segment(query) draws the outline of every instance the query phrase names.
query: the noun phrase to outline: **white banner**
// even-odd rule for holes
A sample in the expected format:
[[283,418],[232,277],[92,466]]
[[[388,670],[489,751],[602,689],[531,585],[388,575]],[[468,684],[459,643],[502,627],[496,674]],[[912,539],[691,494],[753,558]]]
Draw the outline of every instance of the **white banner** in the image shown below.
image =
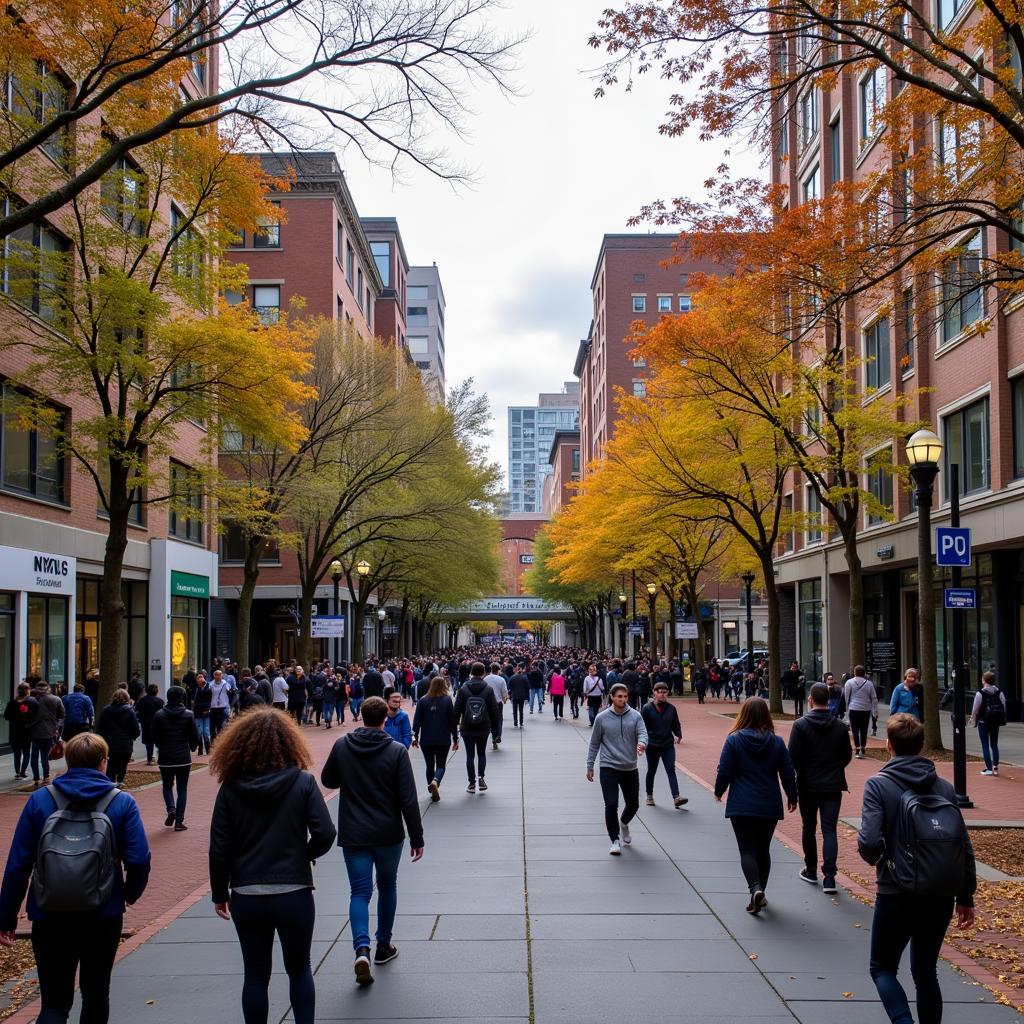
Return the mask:
[[675,639],[697,639],[699,634],[698,629],[698,624],[695,622],[675,622]]
[[345,634],[345,618],[341,616],[330,616],[316,615],[311,622],[311,638],[331,638],[336,637],[343,638]]

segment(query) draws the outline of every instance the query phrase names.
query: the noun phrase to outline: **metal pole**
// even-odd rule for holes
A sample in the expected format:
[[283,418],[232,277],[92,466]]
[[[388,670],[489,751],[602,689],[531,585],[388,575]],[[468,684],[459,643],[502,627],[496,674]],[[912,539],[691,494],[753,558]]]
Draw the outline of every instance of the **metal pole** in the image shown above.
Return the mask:
[[[953,783],[958,805],[962,807],[974,807],[967,794],[966,775],[966,727],[964,659],[964,644],[962,610],[954,608],[950,612],[952,631],[951,655],[953,678],[954,704],[953,713]],[[959,464],[951,463],[950,468],[951,511],[949,524],[955,528],[960,526],[959,507]],[[954,589],[962,586],[962,569],[955,565],[951,570],[951,584]]]
[[[637,621],[636,606],[636,575],[635,570],[632,570],[632,615],[631,624],[635,625]],[[639,641],[639,636],[634,633],[632,638],[633,656],[636,657],[638,653]]]
[[[340,609],[339,604],[339,578],[336,574],[333,578],[333,613],[335,617],[339,616]],[[340,660],[340,654],[339,637],[336,635],[333,642],[333,664],[336,668]]]
[[911,472],[916,484],[915,496],[918,514],[918,641],[920,664],[920,684],[925,695],[924,716],[926,746],[933,749],[942,749],[938,703],[937,668],[935,625],[935,599],[932,564],[930,513],[934,480],[939,467],[931,465],[912,466]]
[[753,673],[754,669],[753,636],[752,601],[752,578],[748,576],[744,579],[745,587],[746,611],[746,633],[747,655],[746,659],[748,672]]
[[652,670],[656,667],[658,655],[656,611],[656,600],[657,594],[649,595],[649,620],[650,642],[650,651]]

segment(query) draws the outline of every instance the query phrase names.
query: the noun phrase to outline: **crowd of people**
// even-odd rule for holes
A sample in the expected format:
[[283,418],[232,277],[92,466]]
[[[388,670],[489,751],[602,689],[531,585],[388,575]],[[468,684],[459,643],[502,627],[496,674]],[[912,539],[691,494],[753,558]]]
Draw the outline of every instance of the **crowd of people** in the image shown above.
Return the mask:
[[[676,660],[625,659],[569,648],[479,646],[408,659],[368,659],[365,664],[262,664],[250,669],[219,660],[209,672],[192,668],[162,696],[136,678],[118,688],[99,714],[88,682],[59,697],[43,681],[24,682],[4,713],[11,724],[17,778],[25,778],[30,762],[37,784],[18,822],[0,892],[0,944],[10,944],[26,893],[45,1024],[68,1020],[77,968],[84,1023],[108,1020],[110,976],[125,908],[144,895],[151,856],[136,802],[121,787],[138,738],[161,775],[168,828],[184,832],[192,755],[206,754],[219,788],[209,828],[210,886],[217,915],[234,922],[244,961],[242,1008],[246,1024],[266,1023],[273,937],[280,939],[295,1024],[313,1024],[316,992],[309,957],[315,916],[312,867],[337,842],[348,871],[355,982],[372,985],[374,970],[399,956],[393,941],[399,865],[407,843],[413,862],[423,857],[425,840],[410,751],[419,750],[429,798],[438,802],[450,752],[464,749],[468,794],[486,793],[488,755],[501,750],[505,703],[512,704],[512,729],[524,729],[529,716],[549,716],[553,728],[587,713],[586,779],[599,782],[612,857],[622,857],[640,804],[641,758],[647,807],[655,804],[655,779],[664,771],[675,809],[686,806],[675,768],[683,731],[675,696],[689,683],[701,705],[709,698],[740,703],[721,752],[714,787],[734,834],[753,916],[767,909],[773,833],[787,812],[801,814],[804,861],[799,877],[832,897],[837,894],[838,822],[849,762],[865,755],[868,729],[877,730],[878,692],[862,667],[809,684],[795,662],[782,679],[797,716],[786,744],[777,733],[767,702],[766,665],[749,671],[715,660],[689,672]],[[920,1024],[937,1024],[942,1014],[936,971],[939,946],[955,911],[960,928],[972,924],[975,871],[972,847],[952,790],[922,753],[923,733],[918,673],[910,668],[892,695],[885,731],[890,760],[867,783],[857,850],[878,872],[869,966],[884,1007],[895,1024],[912,1022],[907,996],[897,977],[898,964],[909,943]],[[1005,721],[1005,699],[989,672],[974,700],[971,720],[982,731],[987,773],[998,773],[998,730]],[[355,727],[338,737],[317,776],[303,731],[345,723],[347,711]],[[319,787],[341,791],[335,825]],[[65,758],[66,771],[50,782],[49,757]],[[371,942],[370,901],[378,893],[376,926]]]

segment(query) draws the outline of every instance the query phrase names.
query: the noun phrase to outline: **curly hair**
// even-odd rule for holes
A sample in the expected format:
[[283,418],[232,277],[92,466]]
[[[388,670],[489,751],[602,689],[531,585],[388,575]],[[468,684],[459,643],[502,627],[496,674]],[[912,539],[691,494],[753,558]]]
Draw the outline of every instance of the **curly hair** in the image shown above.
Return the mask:
[[262,775],[292,767],[308,770],[312,765],[311,755],[296,723],[283,712],[273,708],[256,706],[235,718],[217,737],[209,762],[210,770],[224,785],[244,776]]

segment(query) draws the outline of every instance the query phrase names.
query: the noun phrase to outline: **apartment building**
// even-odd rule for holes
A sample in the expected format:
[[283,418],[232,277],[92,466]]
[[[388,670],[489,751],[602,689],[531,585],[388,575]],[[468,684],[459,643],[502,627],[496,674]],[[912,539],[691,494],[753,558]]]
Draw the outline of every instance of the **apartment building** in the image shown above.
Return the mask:
[[409,269],[407,289],[407,305],[408,346],[409,352],[421,374],[424,384],[434,401],[443,402],[445,397],[445,299],[437,264],[429,266],[414,266]]
[[580,480],[580,429],[560,429],[555,431],[548,454],[548,464],[550,471],[545,475],[543,485],[542,510],[545,516],[553,516],[572,499],[575,492],[575,484]]
[[391,341],[402,353],[408,353],[407,335],[408,331],[407,319],[409,262],[397,220],[391,217],[363,217],[361,221],[380,279],[380,290],[376,300],[374,316],[376,336],[386,341]]
[[553,471],[547,459],[552,442],[558,429],[577,429],[579,421],[579,384],[575,380],[564,383],[562,392],[539,394],[536,406],[508,406],[508,437],[509,493],[508,510],[512,513],[538,513],[542,510],[545,478]]

